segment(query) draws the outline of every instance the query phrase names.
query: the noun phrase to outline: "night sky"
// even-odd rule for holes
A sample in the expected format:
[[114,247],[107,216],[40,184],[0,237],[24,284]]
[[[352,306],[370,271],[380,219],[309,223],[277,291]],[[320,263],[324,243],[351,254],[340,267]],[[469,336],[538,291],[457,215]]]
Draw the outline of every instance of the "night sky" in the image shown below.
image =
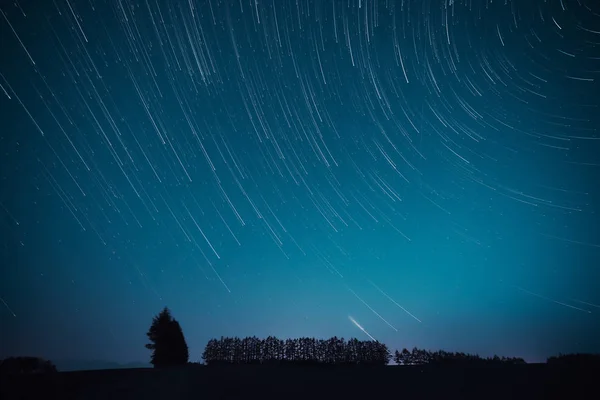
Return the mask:
[[149,360],[145,334],[154,315],[167,305],[181,324],[194,362],[210,337],[245,336],[376,338],[394,349],[418,347],[522,357],[535,362],[560,352],[600,352],[600,3],[594,0],[441,0],[247,1],[9,0],[0,3],[0,356],[32,355],[55,359],[98,359],[122,362]]

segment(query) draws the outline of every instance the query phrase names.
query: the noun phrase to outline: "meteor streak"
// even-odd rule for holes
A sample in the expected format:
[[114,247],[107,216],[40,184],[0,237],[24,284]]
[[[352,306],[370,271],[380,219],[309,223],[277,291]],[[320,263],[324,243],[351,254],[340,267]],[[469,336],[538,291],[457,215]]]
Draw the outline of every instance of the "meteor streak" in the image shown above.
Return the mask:
[[581,304],[583,304],[597,308],[600,308],[600,305],[595,304],[591,303],[576,299],[572,299],[572,300]]
[[399,304],[386,293],[375,284],[372,281],[368,280],[368,282],[372,285],[382,294],[394,304],[405,312],[414,319],[420,323],[422,322],[422,321],[407,310],[402,306]]
[[374,341],[378,341],[364,329],[352,316],[348,316],[349,320],[359,329],[363,332],[371,339]]
[[591,313],[591,311],[573,306],[562,302],[557,301],[536,293],[527,290],[517,286],[513,286],[517,289],[529,294],[540,298],[560,305],[580,311],[588,313]]
[[386,320],[370,306],[361,298],[351,289],[348,287],[346,288],[359,300],[367,307],[379,318],[389,326],[397,332],[398,332],[398,330]]
[[16,317],[16,315],[13,311],[5,301],[4,299],[0,297],[0,300],[5,306],[8,310],[13,316],[14,317]]

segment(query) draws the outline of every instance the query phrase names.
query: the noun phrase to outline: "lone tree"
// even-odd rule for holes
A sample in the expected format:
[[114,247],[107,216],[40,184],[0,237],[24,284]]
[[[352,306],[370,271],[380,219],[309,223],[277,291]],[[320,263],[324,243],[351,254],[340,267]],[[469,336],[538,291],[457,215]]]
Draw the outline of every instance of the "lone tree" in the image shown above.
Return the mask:
[[147,334],[148,338],[152,343],[146,344],[145,347],[153,351],[151,358],[151,362],[155,368],[182,365],[188,364],[189,354],[188,348],[182,330],[177,320],[172,317],[169,309],[166,306],[158,315],[153,318],[152,324]]

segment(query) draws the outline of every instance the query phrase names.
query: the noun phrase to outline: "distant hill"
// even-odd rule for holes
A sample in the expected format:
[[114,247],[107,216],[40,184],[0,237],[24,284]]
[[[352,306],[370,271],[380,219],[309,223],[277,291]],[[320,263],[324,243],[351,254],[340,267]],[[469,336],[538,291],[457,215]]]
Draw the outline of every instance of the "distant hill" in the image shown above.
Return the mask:
[[58,371],[76,371],[93,370],[116,369],[139,368],[152,368],[151,364],[143,362],[133,362],[122,364],[115,362],[99,360],[86,360],[66,359],[60,360],[52,360]]

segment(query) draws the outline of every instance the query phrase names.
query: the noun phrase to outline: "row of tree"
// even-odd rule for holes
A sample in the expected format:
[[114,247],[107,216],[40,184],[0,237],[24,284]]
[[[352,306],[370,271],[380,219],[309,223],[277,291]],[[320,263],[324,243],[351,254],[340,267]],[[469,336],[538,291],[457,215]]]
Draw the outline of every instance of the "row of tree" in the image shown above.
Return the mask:
[[[303,338],[282,340],[271,336],[265,339],[254,337],[213,339],[208,342],[202,356],[206,364],[260,364],[277,363],[341,365],[345,364],[362,365],[386,365],[392,357],[397,365],[416,365],[431,364],[435,365],[456,364],[525,364],[523,358],[491,357],[484,358],[477,355],[441,351],[430,351],[419,349],[395,351],[393,358],[386,345],[375,341],[346,340],[335,337],[328,339]],[[169,310],[165,307],[153,320],[147,335],[151,343],[145,346],[152,351],[151,362],[156,368],[189,364],[189,351],[180,325],[172,316]],[[56,367],[49,361],[35,357],[11,357],[0,361],[0,375],[49,373],[56,372]],[[600,365],[600,354],[568,354],[551,357],[547,360],[548,364],[560,366],[588,366],[596,368]]]
[[39,357],[23,356],[18,357],[10,357],[0,361],[0,376],[7,375],[36,374],[43,374],[57,372],[56,366],[48,360]]
[[405,348],[401,351],[396,350],[393,358],[397,365],[414,365],[433,364],[437,365],[458,364],[473,364],[477,365],[488,364],[523,364],[527,363],[522,358],[500,357],[496,355],[492,357],[483,357],[471,354],[459,352],[449,352],[441,350],[437,351],[431,351],[414,348],[410,351]]
[[312,364],[336,364],[387,365],[392,356],[386,345],[375,341],[360,341],[356,339],[346,339],[334,337],[329,339],[301,338],[284,340],[271,336],[264,339],[260,339],[256,337],[236,338],[222,337],[218,340],[213,338],[208,342],[202,356],[207,365],[222,364],[254,364],[277,363]]
[[556,356],[549,357],[547,360],[547,364],[558,366],[583,366],[583,365],[592,367],[600,369],[600,354],[578,353],[573,354],[560,354]]
[[[328,339],[302,338],[282,340],[269,335],[265,340],[254,337],[239,338],[222,337],[218,339],[212,339],[208,342],[202,355],[204,362],[209,365],[222,364],[259,364],[278,363],[342,365],[347,364],[374,365],[387,365],[392,357],[386,345],[375,341],[360,341],[356,339],[347,340],[335,337]],[[172,316],[169,310],[166,308],[154,318],[147,335],[151,342],[145,346],[153,351],[150,362],[156,367],[187,364],[189,357],[188,348],[180,325]],[[406,349],[394,352],[393,360],[400,365],[447,364],[522,364],[526,362],[521,358],[493,357],[484,358],[477,355],[439,351],[429,351],[415,348],[411,351]]]

